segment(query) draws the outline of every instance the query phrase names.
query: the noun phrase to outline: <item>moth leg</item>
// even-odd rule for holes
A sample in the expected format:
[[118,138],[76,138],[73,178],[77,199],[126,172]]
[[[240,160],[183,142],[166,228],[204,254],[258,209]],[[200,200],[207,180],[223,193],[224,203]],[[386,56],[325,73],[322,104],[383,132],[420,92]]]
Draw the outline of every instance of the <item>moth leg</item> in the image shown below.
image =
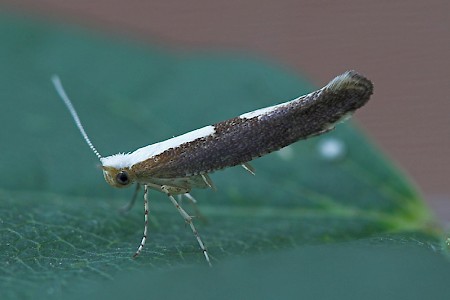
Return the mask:
[[141,252],[145,244],[147,238],[148,222],[149,207],[148,202],[148,187],[145,183],[144,188],[144,227],[143,236],[140,244],[136,252],[134,253],[133,258],[136,258]]
[[[195,215],[191,215],[192,218],[197,217],[197,207],[195,203],[196,203],[196,201],[194,198],[195,202],[194,204],[188,197],[186,197],[191,205],[193,206],[195,211]],[[184,205],[183,204],[183,202],[185,194],[178,194],[177,196],[177,200],[180,206]]]
[[208,174],[200,174],[203,180],[209,188],[210,188],[215,191],[216,191],[216,188],[214,184]]
[[119,209],[120,213],[122,213],[124,214],[129,212],[134,205],[136,201],[137,196],[140,188],[140,184],[138,183],[136,183],[136,188],[132,197],[130,201]]
[[249,164],[251,163],[246,162],[248,163],[245,163],[241,164],[242,167],[251,174],[254,175],[255,175],[255,171],[254,167]]
[[181,207],[174,197],[170,194],[169,189],[170,191],[170,187],[166,186],[161,186],[161,190],[165,192],[173,204],[184,219],[186,223],[190,226],[193,233],[196,238],[201,249],[209,266],[212,266],[209,257],[207,250],[192,221],[192,217],[187,214],[185,210]]
[[[178,196],[180,196],[179,200],[180,199],[182,199],[182,196],[186,197],[194,208],[195,214],[196,217],[204,222],[208,221],[207,220],[206,217],[202,214],[198,206],[197,205],[197,201],[190,193],[186,193]],[[181,202],[180,203],[181,205]]]
[[188,193],[183,193],[185,194],[178,194],[177,196],[177,200],[181,207],[182,204],[183,206],[183,202],[184,198],[186,198],[190,204],[194,207],[195,213],[195,217],[198,217],[198,212],[197,201],[193,196]]

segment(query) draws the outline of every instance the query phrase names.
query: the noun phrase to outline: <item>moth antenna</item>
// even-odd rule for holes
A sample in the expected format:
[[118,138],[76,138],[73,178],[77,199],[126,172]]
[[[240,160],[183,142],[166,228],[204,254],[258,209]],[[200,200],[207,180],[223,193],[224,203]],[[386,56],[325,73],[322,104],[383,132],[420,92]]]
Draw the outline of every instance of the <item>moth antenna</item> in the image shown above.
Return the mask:
[[99,159],[103,158],[102,157],[92,143],[85,131],[82,125],[78,115],[72,103],[65,92],[60,79],[58,75],[53,75],[51,78],[53,84],[58,94],[65,104],[72,116],[79,130],[86,142],[90,148]]

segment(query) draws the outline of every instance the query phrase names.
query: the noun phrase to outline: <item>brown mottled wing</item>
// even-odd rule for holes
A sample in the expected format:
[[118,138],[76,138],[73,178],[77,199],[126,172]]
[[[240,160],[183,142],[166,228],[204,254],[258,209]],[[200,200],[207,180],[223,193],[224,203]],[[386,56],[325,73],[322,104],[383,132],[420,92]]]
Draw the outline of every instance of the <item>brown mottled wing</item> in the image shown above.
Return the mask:
[[237,117],[218,123],[214,125],[215,130],[214,134],[185,143],[177,147],[169,149],[154,157],[135,165],[143,173],[136,175],[157,178],[176,178],[201,174],[241,164],[271,152],[278,150],[299,140],[323,133],[333,128],[334,124],[365,104],[369,99],[373,91],[373,85],[369,80],[353,71],[349,71],[337,77],[322,89],[277,107],[265,113],[250,117]]

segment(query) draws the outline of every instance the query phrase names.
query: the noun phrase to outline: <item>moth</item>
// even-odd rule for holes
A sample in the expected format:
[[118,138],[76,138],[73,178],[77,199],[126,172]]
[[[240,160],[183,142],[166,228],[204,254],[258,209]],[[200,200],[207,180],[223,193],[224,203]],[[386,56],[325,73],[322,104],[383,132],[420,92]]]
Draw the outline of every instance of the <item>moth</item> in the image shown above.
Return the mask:
[[52,81],[57,92],[70,112],[85,141],[101,162],[103,174],[107,183],[114,187],[121,188],[136,184],[136,191],[128,208],[133,205],[139,186],[144,185],[144,229],[141,241],[133,257],[137,257],[141,252],[147,240],[149,206],[148,201],[149,189],[158,191],[167,195],[169,199],[190,227],[208,264],[211,265],[208,252],[193,223],[192,218],[181,206],[174,196],[179,195],[184,196],[195,203],[195,199],[188,193],[195,188],[215,188],[208,174],[217,170],[239,165],[252,174],[254,170],[248,161],[280,149],[300,140],[326,133],[334,128],[337,123],[347,118],[357,109],[363,106],[369,99],[373,92],[373,85],[370,80],[354,71],[347,71],[333,79],[323,88],[287,102],[245,113],[237,117],[198,129],[170,139],[143,147],[128,153],[121,153],[105,157],[99,154],[86,133],[75,109],[67,95],[58,76],[53,76]]

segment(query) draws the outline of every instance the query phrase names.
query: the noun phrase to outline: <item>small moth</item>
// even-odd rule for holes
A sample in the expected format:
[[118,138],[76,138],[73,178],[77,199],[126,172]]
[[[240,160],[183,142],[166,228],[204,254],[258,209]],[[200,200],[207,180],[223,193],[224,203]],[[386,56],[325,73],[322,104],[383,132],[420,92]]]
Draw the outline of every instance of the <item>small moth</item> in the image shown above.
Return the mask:
[[81,123],[77,113],[65,92],[58,76],[53,76],[52,80],[57,92],[67,107],[87,144],[100,160],[105,180],[110,186],[121,188],[136,184],[136,191],[127,209],[133,205],[139,186],[144,185],[144,229],[142,239],[133,257],[137,257],[144,247],[147,237],[149,207],[148,202],[149,188],[166,194],[172,203],[192,230],[208,264],[212,265],[206,248],[192,221],[192,217],[183,209],[174,197],[175,195],[184,196],[193,203],[197,201],[188,193],[195,188],[215,188],[208,174],[217,170],[239,165],[252,174],[254,170],[248,161],[285,147],[299,140],[325,133],[333,129],[336,123],[345,119],[368,101],[373,91],[373,84],[366,78],[354,71],[348,71],[335,78],[321,89],[287,102],[246,113],[234,118],[201,128],[167,140],[140,148],[132,152],[103,157],[92,144]]

